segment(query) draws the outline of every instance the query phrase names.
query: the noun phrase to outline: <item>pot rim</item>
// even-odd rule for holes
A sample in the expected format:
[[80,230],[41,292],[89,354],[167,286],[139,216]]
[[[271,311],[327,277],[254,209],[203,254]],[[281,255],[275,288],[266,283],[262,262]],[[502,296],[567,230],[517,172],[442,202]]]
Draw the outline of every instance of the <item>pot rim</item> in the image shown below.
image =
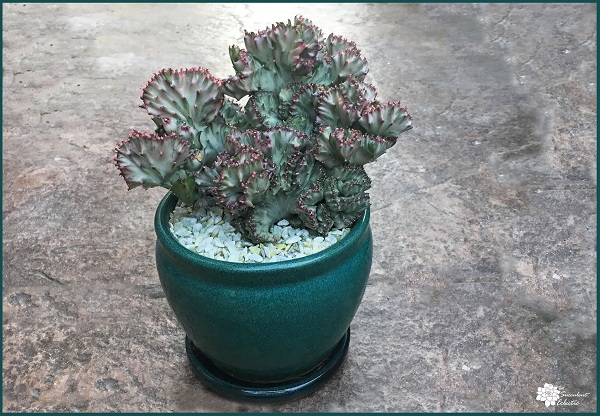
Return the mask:
[[301,268],[310,268],[328,263],[339,256],[341,261],[352,246],[362,243],[365,233],[369,227],[370,207],[366,209],[352,227],[349,233],[339,241],[327,248],[317,253],[295,259],[269,263],[254,263],[232,262],[224,260],[218,260],[203,256],[186,248],[178,242],[169,229],[169,217],[176,205],[178,199],[170,190],[160,202],[156,210],[154,221],[155,231],[159,240],[167,251],[188,263],[192,266],[219,271],[251,273],[262,274],[266,272],[272,272],[283,273]]

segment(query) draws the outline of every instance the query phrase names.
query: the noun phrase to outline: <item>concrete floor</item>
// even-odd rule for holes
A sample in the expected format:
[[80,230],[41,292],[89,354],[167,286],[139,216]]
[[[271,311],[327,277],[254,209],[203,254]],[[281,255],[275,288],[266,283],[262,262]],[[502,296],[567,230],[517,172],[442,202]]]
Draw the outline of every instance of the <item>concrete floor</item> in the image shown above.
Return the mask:
[[[596,4],[343,4],[14,4],[3,4],[3,411],[105,412],[172,411],[371,412],[480,412],[596,411]],[[193,375],[185,353],[182,332],[163,295],[154,266],[153,212],[164,190],[129,191],[111,162],[113,146],[133,129],[152,130],[152,122],[138,106],[140,88],[155,71],[164,67],[205,66],[219,78],[232,74],[226,47],[242,43],[243,29],[254,31],[297,14],[310,18],[327,33],[341,34],[356,42],[371,64],[368,80],[378,86],[381,98],[404,101],[414,118],[414,129],[402,135],[398,144],[368,170],[374,183],[371,191],[374,262],[369,284],[353,324],[350,352],[340,372],[319,391],[306,398],[277,406],[234,403],[207,391]],[[566,405],[546,406],[535,397],[543,383],[561,386]],[[565,392],[583,396],[566,400]]]

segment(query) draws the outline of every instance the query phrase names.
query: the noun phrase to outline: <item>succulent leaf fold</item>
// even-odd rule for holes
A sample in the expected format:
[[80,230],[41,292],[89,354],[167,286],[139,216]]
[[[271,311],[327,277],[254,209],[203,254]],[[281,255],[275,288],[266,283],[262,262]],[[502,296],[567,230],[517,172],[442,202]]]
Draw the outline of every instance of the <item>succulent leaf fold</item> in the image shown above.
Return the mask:
[[144,104],[142,106],[151,116],[162,118],[163,125],[170,123],[175,119],[179,122],[179,126],[183,123],[199,131],[203,130],[215,118],[223,104],[223,89],[220,80],[214,77],[205,68],[193,68],[176,70],[166,69],[156,73],[143,89],[141,98]]

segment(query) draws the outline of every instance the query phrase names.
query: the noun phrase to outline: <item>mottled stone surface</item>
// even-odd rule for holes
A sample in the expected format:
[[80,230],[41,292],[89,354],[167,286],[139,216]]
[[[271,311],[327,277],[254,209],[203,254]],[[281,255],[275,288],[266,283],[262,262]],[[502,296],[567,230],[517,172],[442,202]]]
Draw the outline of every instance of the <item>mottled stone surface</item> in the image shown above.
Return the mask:
[[[294,411],[487,412],[596,411],[596,6],[592,4],[419,5],[415,4],[179,4],[3,4],[3,411]],[[164,298],[154,266],[153,213],[164,190],[128,191],[111,162],[113,145],[133,128],[150,131],[153,123],[138,107],[140,87],[158,68],[204,66],[219,78],[231,74],[227,46],[242,43],[243,29],[256,30],[299,13],[311,19],[327,33],[341,34],[356,42],[370,62],[369,80],[377,85],[384,99],[402,99],[413,115],[415,128],[368,170],[374,182],[371,192],[375,254],[370,282],[353,324],[349,355],[340,372],[319,391],[306,398],[279,405],[239,404],[212,394],[194,377],[185,354],[182,332]],[[565,392],[589,394],[574,406],[544,406],[535,393],[545,383],[562,386]]]

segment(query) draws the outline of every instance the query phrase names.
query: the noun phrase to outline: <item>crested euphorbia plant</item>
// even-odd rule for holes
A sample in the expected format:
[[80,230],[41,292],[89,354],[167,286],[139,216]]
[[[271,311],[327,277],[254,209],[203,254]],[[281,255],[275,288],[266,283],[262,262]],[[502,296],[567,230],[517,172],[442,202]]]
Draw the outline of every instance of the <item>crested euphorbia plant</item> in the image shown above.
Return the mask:
[[[230,212],[236,228],[254,243],[273,241],[272,226],[282,219],[320,234],[352,225],[369,205],[370,180],[362,166],[375,160],[396,143],[399,134],[411,128],[412,120],[406,109],[397,102],[380,103],[375,87],[363,81],[368,71],[367,62],[353,42],[334,35],[325,38],[320,30],[307,19],[296,17],[293,22],[279,23],[258,33],[245,33],[245,50],[234,45],[228,50],[236,75],[223,80],[216,78],[203,68],[174,70],[166,69],[156,73],[143,89],[141,107],[147,111],[157,126],[154,134],[132,132],[128,138],[118,144],[114,160],[129,188],[162,186],[173,191],[183,203],[191,207],[200,199],[209,199]],[[245,97],[247,101],[243,107],[236,101]]]

